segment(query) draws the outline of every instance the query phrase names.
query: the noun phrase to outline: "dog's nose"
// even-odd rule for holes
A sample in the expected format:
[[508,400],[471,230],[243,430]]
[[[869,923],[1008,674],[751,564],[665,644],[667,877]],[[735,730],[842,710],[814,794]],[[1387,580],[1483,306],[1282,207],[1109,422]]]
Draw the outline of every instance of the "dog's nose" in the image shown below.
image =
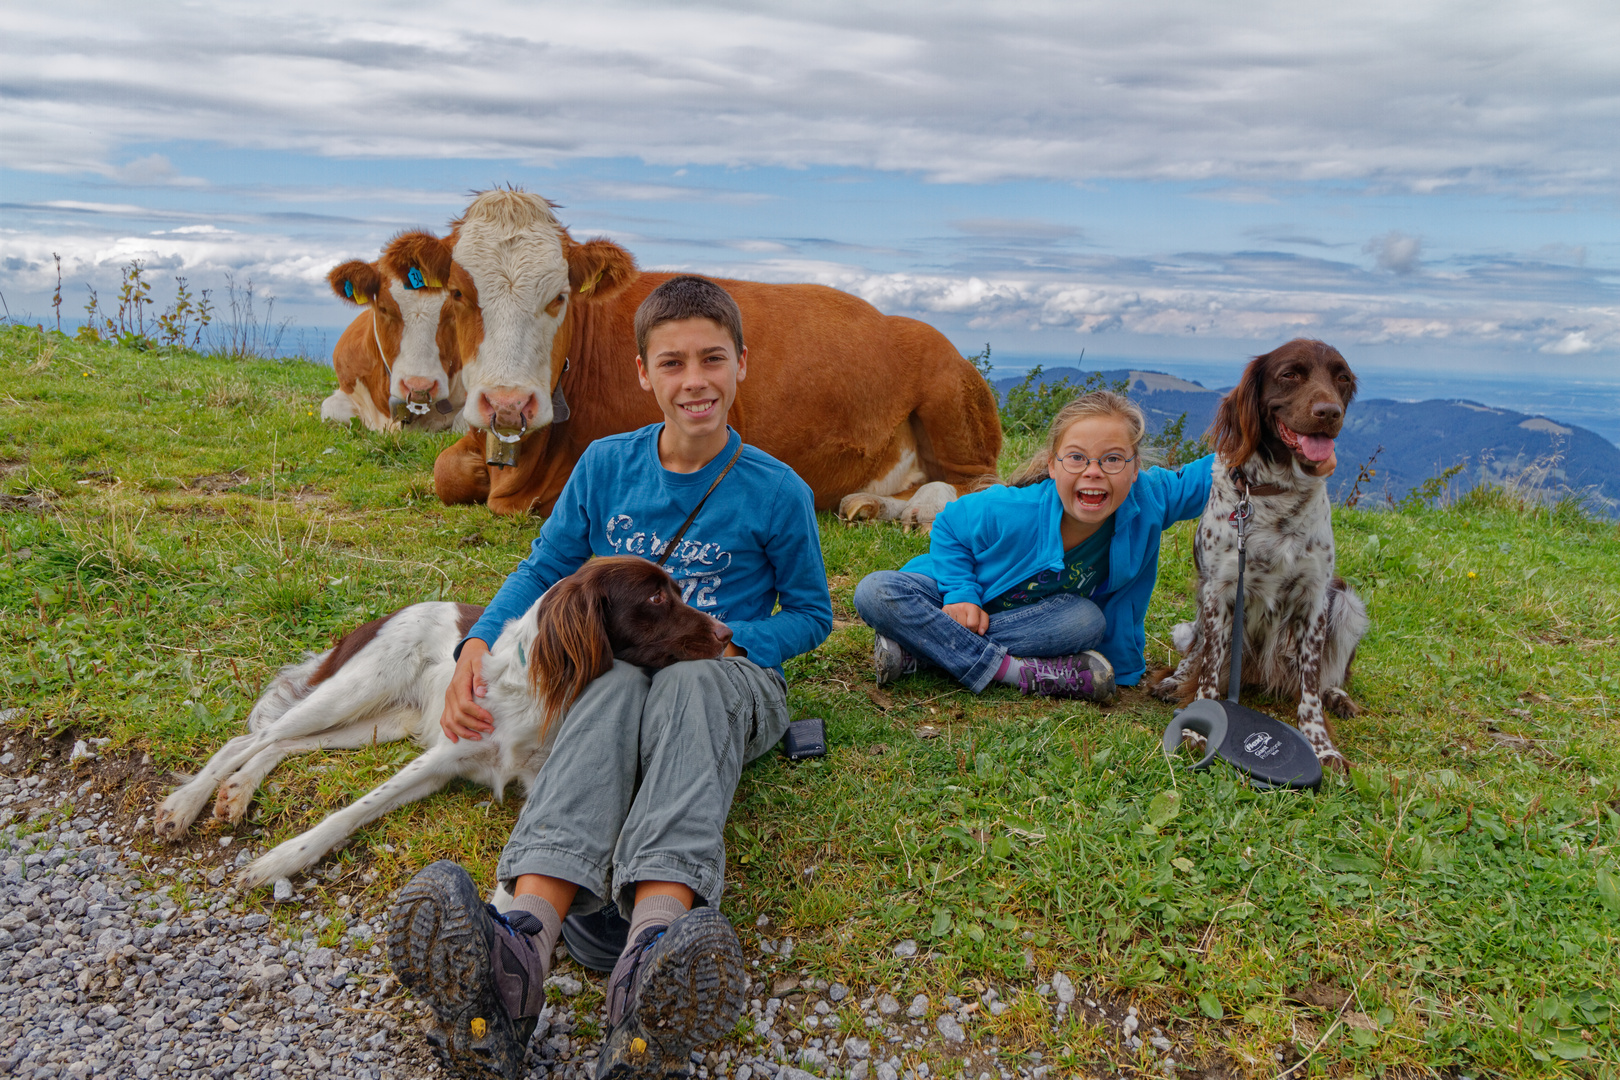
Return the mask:
[[1336,402],[1322,401],[1314,404],[1311,411],[1314,418],[1326,421],[1338,421],[1342,419],[1343,413],[1342,405]]
[[712,625],[712,631],[717,639],[722,645],[729,645],[733,638],[733,634],[730,628],[724,623],[718,620],[711,619]]

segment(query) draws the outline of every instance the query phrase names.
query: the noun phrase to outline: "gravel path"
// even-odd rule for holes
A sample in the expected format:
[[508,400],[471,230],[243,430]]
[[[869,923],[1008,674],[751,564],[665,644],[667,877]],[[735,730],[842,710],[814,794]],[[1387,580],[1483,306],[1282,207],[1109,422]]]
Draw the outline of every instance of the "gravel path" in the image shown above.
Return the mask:
[[[253,851],[181,851],[155,858],[130,843],[147,827],[113,805],[130,763],[96,762],[96,746],[79,743],[72,752],[17,736],[0,746],[0,1075],[24,1078],[208,1078],[401,1080],[440,1073],[415,1029],[418,1009],[386,969],[383,912],[352,912],[332,934],[330,918],[303,911],[293,936],[266,914],[261,898],[244,899],[226,884],[229,870],[250,860]],[[1004,1055],[973,1031],[980,1019],[1009,1007],[993,988],[972,1001],[896,996],[877,987],[863,996],[791,968],[792,939],[773,941],[763,918],[749,940],[753,983],[746,1023],[750,1038],[694,1054],[694,1077],[733,1080],[930,1080],[928,1061],[968,1058],[955,1076],[973,1080],[1046,1080],[1039,1055]],[[529,1080],[583,1080],[594,1075],[598,1033],[607,1027],[597,994],[582,996],[587,973],[567,962],[548,982],[555,992],[530,1045]],[[1171,1044],[1156,1027],[1139,1033],[1137,1014],[1085,999],[1086,1016],[1119,1029],[1125,1053],[1172,1075]],[[1055,1020],[1082,1008],[1070,980],[1058,974],[1034,991]],[[913,941],[895,946],[896,957],[924,961]]]

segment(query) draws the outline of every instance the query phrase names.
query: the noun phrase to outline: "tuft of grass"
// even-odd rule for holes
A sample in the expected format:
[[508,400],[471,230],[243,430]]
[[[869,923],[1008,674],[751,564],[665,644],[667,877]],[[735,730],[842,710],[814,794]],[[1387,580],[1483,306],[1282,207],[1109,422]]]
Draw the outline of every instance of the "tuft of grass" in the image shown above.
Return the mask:
[[[795,766],[770,756],[745,769],[728,827],[728,909],[751,951],[794,938],[792,957],[760,951],[759,979],[806,974],[870,993],[973,999],[994,986],[1011,1007],[969,1026],[1007,1062],[1035,1053],[1062,1073],[1158,1069],[1089,1011],[1056,1016],[1036,990],[1061,970],[1116,1019],[1129,1002],[1174,1037],[1179,1061],[1262,1077],[1316,1049],[1304,1074],[1599,1075],[1620,1060],[1620,529],[1580,512],[1477,489],[1448,507],[1393,513],[1335,510],[1339,569],[1368,602],[1372,623],[1349,686],[1364,712],[1336,730],[1357,771],[1317,793],[1258,793],[1221,768],[1192,775],[1157,750],[1169,710],[1133,689],[1111,708],[1027,699],[1000,688],[977,697],[932,674],[879,691],[870,680],[871,637],[849,602],[859,578],[926,550],[926,537],[821,519],[837,627],[823,647],[788,664],[793,713],[828,719],[831,756]],[[168,768],[192,769],[233,735],[272,672],[365,620],[423,598],[485,601],[526,551],[537,524],[431,498],[431,461],[452,436],[380,435],[318,421],[332,375],[318,366],[124,350],[12,326],[0,339],[0,708],[22,708],[10,724],[108,737]],[[371,825],[296,884],[330,918],[341,895],[373,911],[417,868],[440,856],[461,860],[486,886],[522,801],[461,782]],[[416,752],[396,744],[289,758],[263,787],[237,842],[277,843],[359,796]],[[1151,658],[1168,662],[1170,627],[1192,615],[1191,531],[1168,531],[1147,631]],[[962,1067],[943,1049],[918,1052],[938,1072]],[[1313,987],[1336,993],[1344,1008],[1318,1006]],[[1008,439],[1008,463],[1032,448],[1031,440]],[[1287,702],[1254,704],[1287,717]]]

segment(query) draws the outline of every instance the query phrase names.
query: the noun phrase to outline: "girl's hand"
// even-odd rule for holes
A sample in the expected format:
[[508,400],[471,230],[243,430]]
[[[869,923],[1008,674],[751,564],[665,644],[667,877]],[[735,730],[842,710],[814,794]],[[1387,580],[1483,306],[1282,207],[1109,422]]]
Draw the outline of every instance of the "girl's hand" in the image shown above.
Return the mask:
[[962,602],[943,606],[944,613],[963,626],[976,634],[984,635],[988,628],[989,616],[980,606],[969,602]]
[[1328,458],[1306,471],[1312,475],[1320,478],[1332,475],[1336,468],[1336,452],[1331,454]]
[[482,660],[489,652],[488,646],[479,638],[468,639],[462,648],[451,683],[446,692],[446,706],[441,718],[441,728],[453,744],[463,738],[479,741],[483,734],[493,730],[493,716],[477,702],[487,694],[487,687],[481,675]]

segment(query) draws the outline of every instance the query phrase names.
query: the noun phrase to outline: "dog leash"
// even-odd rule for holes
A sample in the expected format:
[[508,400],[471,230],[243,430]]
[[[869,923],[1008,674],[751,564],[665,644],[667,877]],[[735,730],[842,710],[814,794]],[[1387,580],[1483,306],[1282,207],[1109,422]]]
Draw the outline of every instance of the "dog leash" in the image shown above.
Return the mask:
[[662,555],[655,561],[655,565],[662,567],[677,547],[709,497],[739,459],[743,450],[741,442],[735,453],[716,477],[697,504],[665,547]]

